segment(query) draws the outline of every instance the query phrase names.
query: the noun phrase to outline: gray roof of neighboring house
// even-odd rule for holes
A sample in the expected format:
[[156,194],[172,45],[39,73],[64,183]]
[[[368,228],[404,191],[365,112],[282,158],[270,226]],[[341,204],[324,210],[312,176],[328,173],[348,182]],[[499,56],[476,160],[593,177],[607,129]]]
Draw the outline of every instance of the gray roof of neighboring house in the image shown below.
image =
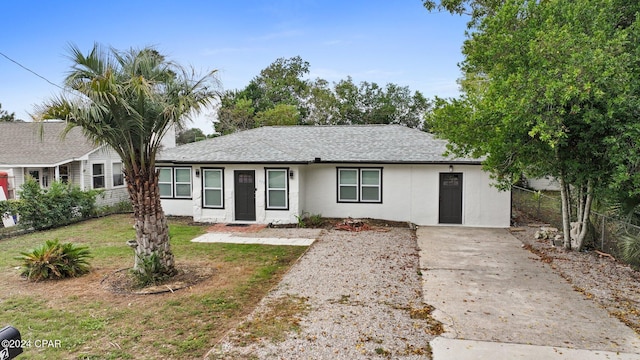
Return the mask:
[[[54,165],[74,160],[86,155],[99,147],[86,139],[79,128],[74,128],[62,140],[61,133],[67,124],[60,122],[35,123],[23,122],[0,122],[0,166],[7,165],[11,166],[20,165]],[[40,137],[40,125],[43,125],[43,137]]]
[[318,158],[323,162],[350,163],[465,163],[480,164],[480,159],[444,157],[447,141],[435,138],[432,134],[398,125],[362,125],[358,126],[285,126],[263,127],[184,145],[163,151],[158,157],[158,162],[189,163],[309,163]]

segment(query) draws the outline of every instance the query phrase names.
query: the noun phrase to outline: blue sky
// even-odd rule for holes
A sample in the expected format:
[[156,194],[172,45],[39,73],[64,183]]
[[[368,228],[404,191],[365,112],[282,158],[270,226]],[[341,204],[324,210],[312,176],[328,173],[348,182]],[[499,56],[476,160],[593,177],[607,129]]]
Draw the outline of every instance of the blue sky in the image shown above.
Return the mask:
[[[310,63],[310,78],[320,77],[334,83],[349,76],[356,82],[393,83],[420,91],[428,98],[457,96],[458,90],[456,79],[461,76],[457,65],[462,59],[461,51],[467,19],[447,13],[430,13],[423,8],[420,0],[377,1],[349,0],[290,0],[260,1],[256,0],[216,1],[211,0],[153,1],[120,0],[100,1],[55,1],[12,0],[0,2],[0,11],[3,15],[3,29],[0,35],[0,52],[60,86],[72,63],[66,57],[67,44],[74,43],[87,52],[95,41],[119,49],[137,48],[152,45],[173,60],[202,72],[217,69],[224,90],[242,88],[264,68],[280,57],[289,58],[298,55]],[[59,89],[0,55],[0,103],[4,110],[16,113],[17,117],[28,120],[34,106],[59,93]],[[211,134],[210,118],[205,112],[193,125]]]

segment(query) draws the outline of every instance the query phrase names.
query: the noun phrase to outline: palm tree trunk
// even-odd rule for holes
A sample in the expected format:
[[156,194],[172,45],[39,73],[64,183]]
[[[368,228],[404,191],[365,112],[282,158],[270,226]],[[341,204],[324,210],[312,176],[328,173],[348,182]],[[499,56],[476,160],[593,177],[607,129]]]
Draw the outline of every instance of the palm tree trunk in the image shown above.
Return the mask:
[[136,259],[134,269],[140,272],[149,271],[140,266],[143,261],[150,259],[155,254],[160,266],[154,269],[155,275],[174,275],[176,271],[173,254],[170,248],[168,225],[161,204],[157,177],[155,172],[148,173],[143,170],[133,176],[126,174],[129,194],[134,212],[134,226],[136,230],[136,245],[135,249]]

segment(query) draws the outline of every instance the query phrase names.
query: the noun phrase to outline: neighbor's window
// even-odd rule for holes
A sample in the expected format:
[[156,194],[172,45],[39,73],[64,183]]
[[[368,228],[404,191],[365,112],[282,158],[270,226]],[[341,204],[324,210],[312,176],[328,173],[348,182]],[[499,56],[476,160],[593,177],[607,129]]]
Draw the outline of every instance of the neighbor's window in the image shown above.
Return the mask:
[[120,163],[112,163],[112,171],[113,185],[114,187],[119,186],[123,186],[124,184],[124,178],[122,170],[122,164]]
[[223,197],[224,193],[223,188],[223,169],[202,169],[203,177],[203,207],[210,208],[224,208]]
[[105,177],[104,164],[99,163],[96,163],[92,164],[92,185],[94,189],[100,188],[104,188],[105,186]]
[[62,165],[60,166],[59,167],[59,177],[61,182],[66,184],[67,183],[69,182],[69,166],[67,165]]
[[191,168],[174,168],[175,189],[174,193],[174,197],[179,198],[191,198]]
[[159,168],[159,179],[158,183],[159,187],[160,195],[161,198],[169,198],[173,197],[173,181],[172,168],[168,167]]
[[382,168],[338,168],[338,202],[357,202],[382,203],[382,191],[381,180]]
[[267,177],[266,185],[267,205],[267,209],[288,209],[288,169],[266,169],[266,179]]

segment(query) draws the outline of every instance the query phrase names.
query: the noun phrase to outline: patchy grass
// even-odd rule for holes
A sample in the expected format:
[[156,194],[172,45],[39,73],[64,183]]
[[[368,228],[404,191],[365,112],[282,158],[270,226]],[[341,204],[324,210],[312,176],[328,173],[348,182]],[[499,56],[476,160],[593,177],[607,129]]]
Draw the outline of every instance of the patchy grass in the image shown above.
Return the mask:
[[[303,247],[192,243],[190,239],[204,232],[204,227],[179,221],[170,220],[171,244],[177,263],[212,268],[214,276],[190,288],[156,295],[121,295],[108,292],[101,281],[116,270],[130,267],[133,263],[133,252],[124,242],[135,237],[131,215],[115,215],[84,222],[53,230],[0,240],[0,312],[3,325],[11,325],[20,330],[23,340],[32,340],[32,347],[24,349],[24,357],[30,359],[184,359],[201,358],[227,330],[235,326],[254,309],[258,302],[307,248]],[[88,246],[94,257],[90,262],[93,271],[84,277],[49,282],[29,283],[21,277],[15,267],[21,265],[15,258],[21,252],[37,247],[51,238]],[[35,340],[59,340],[60,347],[34,347]]]
[[306,298],[288,295],[286,296],[270,300],[267,304],[264,311],[257,314],[251,319],[243,323],[238,329],[239,336],[234,339],[238,344],[243,345],[265,339],[274,342],[279,342],[285,340],[288,333],[300,331],[299,325],[300,317],[308,312],[309,308]]

